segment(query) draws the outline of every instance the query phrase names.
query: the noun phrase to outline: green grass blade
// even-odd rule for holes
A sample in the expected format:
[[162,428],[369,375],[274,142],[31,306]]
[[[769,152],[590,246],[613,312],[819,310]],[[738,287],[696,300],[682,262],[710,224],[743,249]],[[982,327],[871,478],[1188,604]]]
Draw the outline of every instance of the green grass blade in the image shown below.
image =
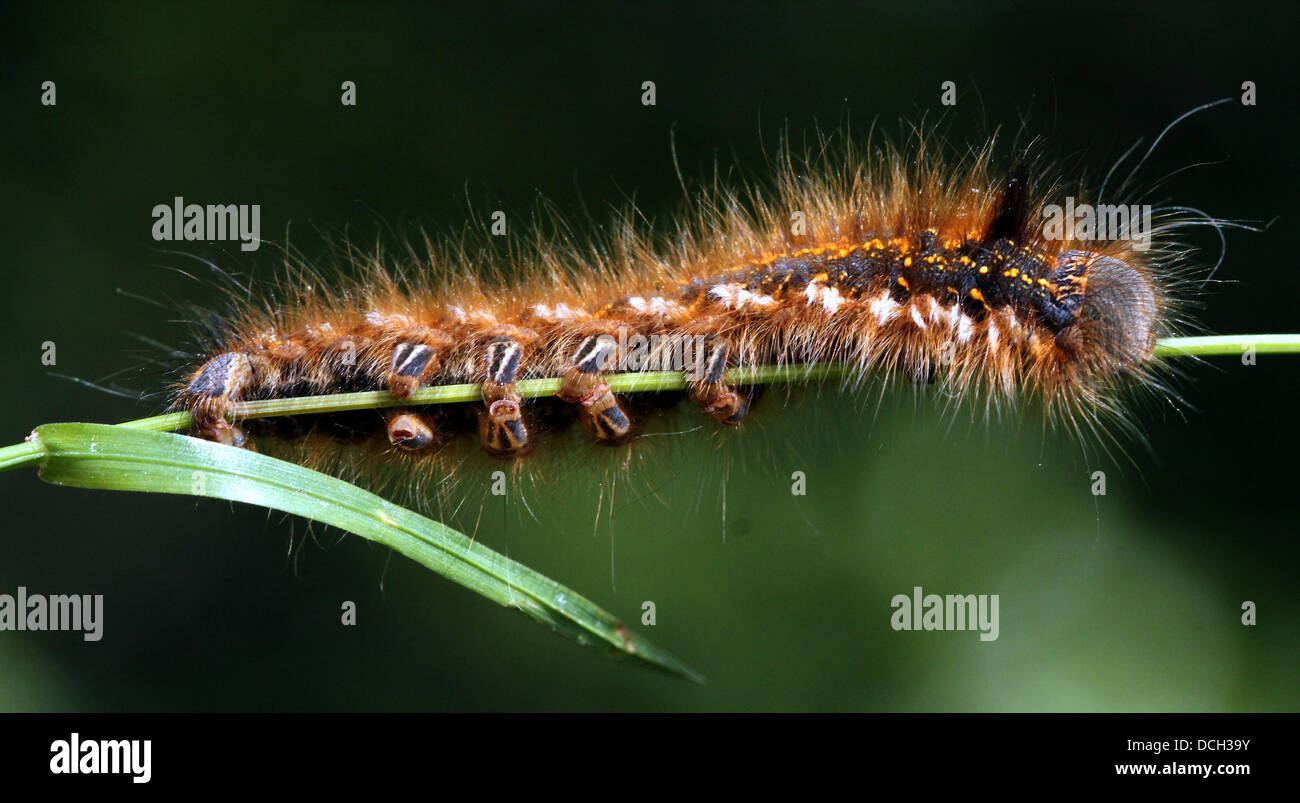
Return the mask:
[[[626,629],[619,621],[576,593],[474,542],[462,534],[344,482],[293,464],[199,440],[156,432],[189,428],[190,412],[179,411],[117,425],[51,424],[39,428],[27,442],[0,448],[0,472],[39,462],[42,476],[52,482],[83,487],[212,496],[279,509],[339,527],[395,549],[431,569],[506,606],[513,607],[589,647],[609,646],[678,676],[701,680],[691,669]],[[234,419],[482,400],[481,389],[476,383],[422,388],[405,400],[382,391],[245,402],[235,405]],[[1252,347],[1258,353],[1300,354],[1300,333],[1163,338],[1154,349],[1157,357],[1233,355]],[[729,369],[725,378],[732,384],[760,384],[824,379],[853,374],[854,366],[842,363],[762,366]],[[687,384],[680,372],[644,372],[607,375],[612,391],[682,390]],[[560,378],[519,381],[515,390],[524,398],[552,395],[560,387]]]
[[40,426],[21,458],[30,459],[30,449],[43,451],[39,476],[54,484],[87,488],[195,495],[244,502],[292,513],[348,531],[390,547],[434,571],[498,603],[517,610],[584,645],[631,656],[667,673],[697,681],[703,680],[696,672],[625,627],[619,620],[575,592],[437,522],[400,507],[348,483],[301,466],[248,451],[174,434],[100,424],[62,423]]
[[1300,334],[1257,334],[1255,335],[1236,335],[1166,338],[1158,341],[1155,352],[1157,356],[1167,357],[1184,356],[1213,356],[1240,355],[1250,348],[1261,354],[1291,354],[1300,353]]
[[0,471],[9,470],[29,463],[36,462],[43,456],[44,451],[39,443],[29,442],[22,443],[0,448]]
[[[235,405],[233,419],[238,420],[293,415],[326,413],[399,406],[478,402],[482,400],[482,388],[476,383],[422,387],[406,398],[398,398],[386,391],[371,391],[241,402]],[[1163,358],[1197,356],[1239,355],[1249,347],[1262,354],[1300,354],[1300,333],[1163,338],[1156,343],[1154,355]],[[858,368],[849,362],[769,365],[731,368],[725,373],[725,381],[732,386],[811,381],[852,376]],[[688,387],[681,371],[646,371],[605,375],[604,379],[615,393],[651,391],[681,391]],[[183,411],[123,423],[126,427],[161,430],[178,430],[190,427],[190,413]],[[558,377],[518,381],[513,389],[522,399],[554,395],[563,381]],[[0,461],[0,471],[7,466]]]

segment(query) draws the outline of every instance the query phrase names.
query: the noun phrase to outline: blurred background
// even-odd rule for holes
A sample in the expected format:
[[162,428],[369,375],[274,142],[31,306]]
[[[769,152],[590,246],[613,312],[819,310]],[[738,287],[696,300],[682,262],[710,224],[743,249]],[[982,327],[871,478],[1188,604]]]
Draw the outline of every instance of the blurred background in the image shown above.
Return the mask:
[[[704,433],[678,439],[597,519],[602,455],[572,463],[573,483],[530,499],[540,522],[518,511],[484,511],[476,536],[587,596],[634,623],[646,599],[657,603],[657,624],[646,633],[710,678],[698,687],[598,657],[374,544],[328,531],[303,545],[304,523],[231,503],[47,487],[28,468],[0,475],[0,592],[104,594],[104,640],[86,644],[77,633],[0,632],[0,711],[523,710],[1270,711],[1300,708],[1295,396],[1300,357],[1261,356],[1254,367],[1226,357],[1188,365],[1187,410],[1143,412],[1150,445],[1117,462],[1091,456],[1032,422],[940,420],[937,401],[901,393],[859,397],[826,392],[768,396],[754,425],[730,444]],[[1040,14],[1001,4],[591,6],[585,10],[513,2],[457,10],[392,5],[128,4],[10,8],[5,12],[0,225],[5,289],[0,434],[8,445],[48,421],[114,422],[159,412],[163,399],[136,401],[77,386],[54,372],[156,391],[139,367],[150,352],[134,335],[184,346],[184,311],[149,305],[134,296],[216,305],[220,297],[190,253],[254,281],[275,274],[279,251],[240,252],[236,244],[154,243],[151,208],[180,194],[193,203],[260,203],[263,238],[318,254],[341,232],[366,245],[417,225],[452,232],[497,208],[521,222],[544,200],[579,222],[634,200],[649,218],[665,222],[681,202],[672,145],[688,178],[705,178],[716,163],[760,175],[779,132],[896,121],[940,118],[959,146],[1026,119],[1057,154],[1094,174],[1191,107],[1258,85],[1258,106],[1228,105],[1193,117],[1170,134],[1143,170],[1148,179],[1200,162],[1168,183],[1167,198],[1229,219],[1279,220],[1264,233],[1229,232],[1226,256],[1199,316],[1210,333],[1297,331],[1300,278],[1289,242],[1297,216],[1296,5],[1288,2],[1246,11],[1221,5],[1059,7]],[[890,599],[917,586],[934,593],[1000,594],[1000,638],[985,644],[973,633],[892,631]],[[940,83],[955,81],[959,103],[942,114]],[[357,106],[340,105],[341,81],[357,83]],[[1094,470],[1107,471],[1107,496],[1089,493]],[[790,495],[791,472],[806,472],[807,496]],[[357,603],[357,626],[340,625],[340,604]],[[39,104],[45,80],[57,82],[57,106]],[[42,342],[57,343],[57,367],[41,365]],[[1240,624],[1244,600],[1258,605],[1258,625]],[[641,105],[642,82],[656,82],[657,105]],[[1212,264],[1219,245],[1212,232],[1198,240]],[[473,528],[478,508],[450,522]]]

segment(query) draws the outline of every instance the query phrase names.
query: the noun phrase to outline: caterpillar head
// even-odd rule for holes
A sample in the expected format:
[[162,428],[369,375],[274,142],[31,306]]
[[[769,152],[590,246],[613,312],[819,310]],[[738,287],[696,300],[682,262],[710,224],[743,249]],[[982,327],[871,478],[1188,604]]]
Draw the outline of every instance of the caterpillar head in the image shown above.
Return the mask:
[[1125,259],[1089,251],[1072,250],[1061,253],[1054,276],[1073,284],[1073,291],[1080,297],[1072,335],[1093,370],[1102,374],[1125,375],[1139,371],[1151,357],[1157,340],[1161,305],[1159,289],[1147,269],[1132,255]]

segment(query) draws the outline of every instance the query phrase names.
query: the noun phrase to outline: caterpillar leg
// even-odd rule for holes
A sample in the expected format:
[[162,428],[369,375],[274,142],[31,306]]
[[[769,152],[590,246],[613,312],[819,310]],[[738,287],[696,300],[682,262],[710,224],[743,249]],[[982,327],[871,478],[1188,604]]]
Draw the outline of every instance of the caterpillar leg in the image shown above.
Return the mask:
[[447,334],[439,330],[421,328],[403,334],[395,345],[389,368],[384,377],[385,383],[393,394],[400,398],[407,398],[437,372],[441,362],[439,354],[450,347],[453,341]]
[[246,354],[239,352],[227,352],[213,357],[194,373],[182,394],[182,399],[192,411],[195,432],[203,438],[232,446],[242,446],[246,440],[242,429],[228,420],[228,415],[232,407],[253,383],[255,374],[253,360]]
[[597,440],[610,445],[627,440],[631,433],[631,422],[603,377],[603,373],[611,367],[617,354],[617,341],[607,333],[592,333],[580,342],[564,372],[563,384],[556,395],[564,400],[578,405],[584,425]]
[[730,344],[724,339],[714,338],[707,341],[699,364],[687,370],[687,377],[690,387],[690,398],[701,405],[704,411],[721,423],[737,426],[748,412],[748,401],[739,393],[725,383],[724,378],[732,350]]
[[480,439],[485,450],[498,457],[514,457],[524,455],[531,447],[528,431],[522,415],[521,401],[514,388],[524,354],[523,345],[511,336],[501,335],[488,340],[483,357],[485,372],[483,395],[486,409],[479,417]]
[[417,452],[438,446],[439,441],[435,428],[426,416],[409,410],[394,410],[388,413],[387,432],[391,444],[402,451]]

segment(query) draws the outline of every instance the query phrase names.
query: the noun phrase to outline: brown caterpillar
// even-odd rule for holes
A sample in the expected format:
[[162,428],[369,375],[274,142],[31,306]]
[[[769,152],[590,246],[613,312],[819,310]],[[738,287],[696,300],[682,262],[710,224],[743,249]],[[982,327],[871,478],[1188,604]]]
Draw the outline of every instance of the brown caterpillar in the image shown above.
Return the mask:
[[[239,446],[251,438],[295,438],[311,432],[403,453],[430,454],[460,435],[471,435],[494,456],[517,460],[536,448],[539,434],[575,417],[597,444],[633,442],[652,408],[612,393],[603,378],[608,372],[661,367],[668,356],[689,376],[689,398],[722,428],[742,425],[756,398],[754,390],[724,382],[727,367],[847,361],[857,367],[852,382],[874,372],[932,384],[952,398],[976,397],[991,408],[1033,399],[1080,434],[1127,422],[1119,399],[1127,386],[1169,395],[1153,350],[1156,340],[1180,329],[1188,251],[1168,238],[1174,229],[1193,224],[1180,208],[1157,210],[1145,244],[1119,230],[1102,239],[1076,231],[1055,234],[1044,227],[1045,211],[1068,195],[1037,158],[1023,153],[1007,176],[992,168],[993,142],[950,169],[919,135],[909,148],[824,148],[816,159],[780,159],[775,180],[740,190],[714,190],[697,195],[685,222],[667,237],[639,232],[627,214],[614,235],[594,245],[538,244],[506,270],[459,254],[430,256],[427,263],[394,267],[373,259],[358,280],[324,291],[306,270],[284,281],[284,300],[235,312],[225,335],[177,389],[176,404],[193,411],[199,436]],[[232,403],[242,400],[386,389],[402,399],[423,385],[482,383],[482,403],[237,424],[227,420]],[[562,376],[558,399],[522,400],[513,390],[517,380]],[[652,343],[635,365],[631,345]]]

